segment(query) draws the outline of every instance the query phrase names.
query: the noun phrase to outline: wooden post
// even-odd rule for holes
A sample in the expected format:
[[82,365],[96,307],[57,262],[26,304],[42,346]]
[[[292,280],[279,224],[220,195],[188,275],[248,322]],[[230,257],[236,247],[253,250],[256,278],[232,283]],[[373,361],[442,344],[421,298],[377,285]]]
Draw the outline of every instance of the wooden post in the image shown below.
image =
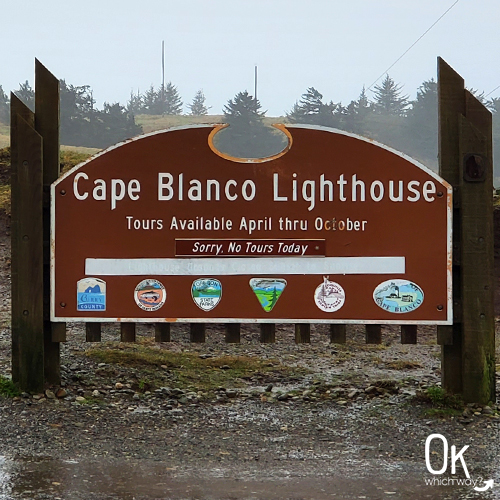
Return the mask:
[[405,325],[401,325],[401,343],[404,344],[417,344],[417,337],[418,325],[407,324]]
[[86,325],[86,341],[89,342],[101,342],[101,323],[97,322],[87,322]]
[[196,343],[204,343],[205,341],[205,324],[203,323],[191,323],[190,326],[190,338],[191,342]]
[[127,322],[120,322],[121,328],[120,327],[121,332],[121,342],[135,342],[136,340],[136,325],[135,323]]
[[442,385],[447,391],[462,394],[465,401],[485,404],[495,400],[495,370],[493,224],[492,192],[493,188],[492,121],[491,113],[469,92],[464,89],[464,80],[440,58],[438,64],[439,88],[440,175],[453,185],[454,198],[453,256],[453,288],[454,322],[451,327],[438,327],[438,339],[442,345]]
[[170,323],[155,323],[155,342],[169,342],[171,341],[170,332]]
[[453,188],[453,265],[452,269],[454,322],[451,326],[438,326],[438,341],[442,348],[442,387],[452,393],[462,394],[462,332],[461,317],[462,299],[461,295],[460,254],[461,229],[460,218],[459,165],[460,161],[459,144],[459,116],[465,114],[464,80],[442,59],[438,57],[438,103],[439,125],[439,173]]
[[366,343],[367,344],[381,344],[382,340],[381,325],[377,324],[367,324],[365,329]]
[[299,323],[295,324],[295,343],[297,344],[306,343],[310,343],[310,324],[308,323]]
[[464,401],[486,404],[490,401],[495,401],[495,369],[494,252],[493,198],[492,114],[469,91],[465,91],[465,117],[460,117],[460,179],[461,211],[461,266],[462,306],[462,353],[463,395]]
[[[21,195],[21,188],[18,181],[19,159],[19,148],[18,139],[19,133],[17,127],[17,118],[20,117],[34,130],[34,113],[26,106],[11,92],[10,108],[11,110],[11,137],[10,141],[11,147],[11,244],[12,251],[11,266],[11,303],[12,311],[11,315],[12,357],[12,379],[14,383],[19,384],[19,340],[23,322],[22,309],[20,298],[23,294],[22,286],[19,280],[19,270],[22,265],[22,260],[19,255],[24,251],[18,246],[23,245],[24,249],[27,242],[23,242],[19,226],[20,210],[27,210],[20,205]],[[21,136],[20,140],[25,140]]]
[[241,339],[240,337],[241,327],[240,323],[227,323],[225,326],[225,333],[226,331],[225,339],[226,343],[240,343]]
[[260,328],[261,326],[260,342],[263,343],[274,343],[275,341],[275,326],[277,326],[273,323],[261,323]]
[[346,325],[344,324],[331,324],[330,327],[330,342],[333,343],[345,344],[346,342]]
[[[12,179],[12,203],[14,219],[12,234],[12,265],[14,272],[12,278],[13,363],[15,377],[21,390],[29,392],[42,392],[44,388],[44,313],[43,294],[44,290],[43,275],[43,226],[42,203],[43,194],[42,157],[43,141],[32,125],[22,117],[31,115],[29,110],[24,110],[19,114],[14,114],[11,121],[13,140],[12,154],[14,169],[14,175]],[[13,113],[23,107],[22,103],[13,96]]]
[[59,177],[60,171],[59,136],[59,80],[44,67],[39,61],[35,59],[35,128],[43,140],[43,271],[44,289],[43,293],[44,301],[44,361],[45,381],[50,384],[60,384],[60,350],[59,341],[66,341],[66,331],[65,324],[52,325],[50,319],[50,259],[51,255],[50,234],[51,219],[50,214],[50,186]]

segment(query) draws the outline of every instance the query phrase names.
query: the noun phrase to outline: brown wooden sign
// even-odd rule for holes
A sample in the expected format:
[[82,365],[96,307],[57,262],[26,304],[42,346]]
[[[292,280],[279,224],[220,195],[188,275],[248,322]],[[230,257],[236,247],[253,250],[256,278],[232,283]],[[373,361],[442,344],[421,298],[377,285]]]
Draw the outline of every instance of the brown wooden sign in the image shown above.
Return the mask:
[[405,156],[368,140],[335,130],[304,126],[281,127],[289,138],[289,148],[274,158],[254,161],[230,158],[216,151],[211,140],[220,127],[192,126],[143,136],[107,150],[66,174],[52,185],[52,317],[53,321],[323,322],[451,324],[452,320],[451,297],[451,187],[434,173]]

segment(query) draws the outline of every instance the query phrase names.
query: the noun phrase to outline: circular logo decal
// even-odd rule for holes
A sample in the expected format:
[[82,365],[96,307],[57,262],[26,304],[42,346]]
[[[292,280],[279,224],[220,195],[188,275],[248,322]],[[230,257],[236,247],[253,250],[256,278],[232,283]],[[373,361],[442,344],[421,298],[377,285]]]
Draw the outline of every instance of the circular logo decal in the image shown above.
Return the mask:
[[411,312],[419,307],[423,302],[424,298],[424,294],[421,288],[411,281],[400,279],[394,279],[383,282],[376,287],[373,293],[373,297],[376,304],[385,311],[398,314]]
[[209,311],[215,308],[221,299],[222,293],[222,286],[220,281],[216,279],[209,278],[205,279],[198,279],[193,282],[191,289],[192,298],[199,308],[205,311]]
[[341,285],[333,281],[329,281],[329,277],[324,277],[324,281],[315,289],[314,298],[316,304],[319,309],[325,312],[334,312],[340,309],[344,305],[345,299],[345,292]]
[[165,288],[162,283],[154,279],[145,279],[136,286],[134,293],[134,298],[138,306],[143,310],[152,312],[161,308],[165,303],[167,294]]

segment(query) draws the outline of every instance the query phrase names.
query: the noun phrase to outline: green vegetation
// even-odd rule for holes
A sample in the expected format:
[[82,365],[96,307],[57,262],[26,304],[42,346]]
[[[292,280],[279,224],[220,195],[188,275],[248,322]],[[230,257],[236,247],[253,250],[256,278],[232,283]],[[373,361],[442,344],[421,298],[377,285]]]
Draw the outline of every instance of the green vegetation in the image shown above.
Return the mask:
[[0,376],[0,396],[7,397],[14,397],[20,395],[19,391],[12,381],[12,380],[1,375]]
[[262,306],[266,312],[270,312],[273,308],[277,302],[280,296],[281,296],[282,290],[277,290],[275,286],[273,290],[268,290],[258,289],[254,290],[254,292]]
[[426,416],[442,417],[453,416],[457,416],[461,414],[464,407],[464,403],[460,396],[447,393],[441,386],[431,386],[424,391],[426,392],[419,392],[415,397],[415,401],[431,406],[425,412]]
[[390,369],[399,370],[409,370],[418,368],[422,368],[422,366],[419,362],[408,360],[396,360],[398,361],[385,362],[385,364],[386,368]]
[[267,382],[287,376],[303,375],[307,371],[301,368],[292,368],[282,365],[277,361],[246,356],[223,356],[214,358],[202,359],[195,353],[174,352],[148,346],[145,342],[141,344],[121,345],[117,348],[110,345],[104,344],[88,349],[86,355],[97,362],[127,367],[138,371],[138,385],[139,389],[149,390],[166,385],[176,388],[184,388],[194,390],[211,391],[219,387],[240,387],[245,385],[241,378],[256,377],[261,378]]

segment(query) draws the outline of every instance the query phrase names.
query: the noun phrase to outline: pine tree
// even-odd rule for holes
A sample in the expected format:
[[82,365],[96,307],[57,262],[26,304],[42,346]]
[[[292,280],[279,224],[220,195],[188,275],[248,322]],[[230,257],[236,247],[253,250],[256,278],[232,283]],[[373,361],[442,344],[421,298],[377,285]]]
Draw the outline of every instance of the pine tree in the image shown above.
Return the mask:
[[301,97],[299,101],[295,103],[292,109],[287,115],[287,119],[292,123],[314,124],[332,127],[338,127],[341,125],[343,110],[341,104],[335,104],[332,100],[328,103],[323,103],[323,95],[313,87],[309,87]]
[[136,95],[131,89],[130,97],[127,103],[126,107],[128,112],[134,115],[137,114],[141,113],[143,110],[144,103],[143,102],[143,98],[138,91]]
[[365,133],[366,127],[365,120],[372,110],[366,94],[365,87],[363,86],[362,90],[357,100],[352,101],[347,107],[344,112],[345,126],[346,130],[356,133],[361,135]]
[[208,114],[208,109],[205,105],[205,101],[206,99],[204,94],[202,90],[198,90],[195,95],[191,104],[188,104],[188,108],[190,109],[190,114],[193,116],[203,116]]
[[422,82],[418,89],[416,100],[411,103],[411,108],[407,113],[408,137],[408,153],[433,166],[436,165],[438,149],[438,95],[437,82],[433,79]]
[[243,92],[239,92],[233,99],[230,99],[223,109],[225,121],[231,125],[242,125],[246,126],[253,125],[262,124],[265,113],[261,111],[261,103],[248,93],[248,91]]
[[271,156],[283,150],[287,140],[284,135],[266,126],[263,121],[266,112],[261,110],[261,103],[246,91],[239,93],[225,105],[223,109],[225,122],[229,124],[229,128],[223,130],[215,136],[214,141],[216,148],[220,151],[238,158],[261,158]]
[[6,124],[9,122],[10,108],[9,98],[3,90],[2,86],[0,84],[0,123],[4,123]]
[[161,110],[157,107],[158,97],[157,93],[152,84],[150,87],[141,98],[142,104],[141,112],[151,115],[156,115],[161,114]]
[[18,90],[14,92],[19,99],[25,104],[34,112],[35,96],[34,91],[29,84],[29,83],[26,79],[25,83],[21,84]]
[[380,86],[375,86],[374,108],[378,113],[387,115],[398,116],[404,116],[406,110],[409,104],[408,101],[408,96],[404,96],[401,92],[402,86],[395,83],[387,74]]
[[178,92],[177,88],[170,82],[168,82],[164,89],[160,88],[160,93],[163,99],[163,110],[162,114],[173,115],[179,115],[182,113],[182,109],[183,103]]

